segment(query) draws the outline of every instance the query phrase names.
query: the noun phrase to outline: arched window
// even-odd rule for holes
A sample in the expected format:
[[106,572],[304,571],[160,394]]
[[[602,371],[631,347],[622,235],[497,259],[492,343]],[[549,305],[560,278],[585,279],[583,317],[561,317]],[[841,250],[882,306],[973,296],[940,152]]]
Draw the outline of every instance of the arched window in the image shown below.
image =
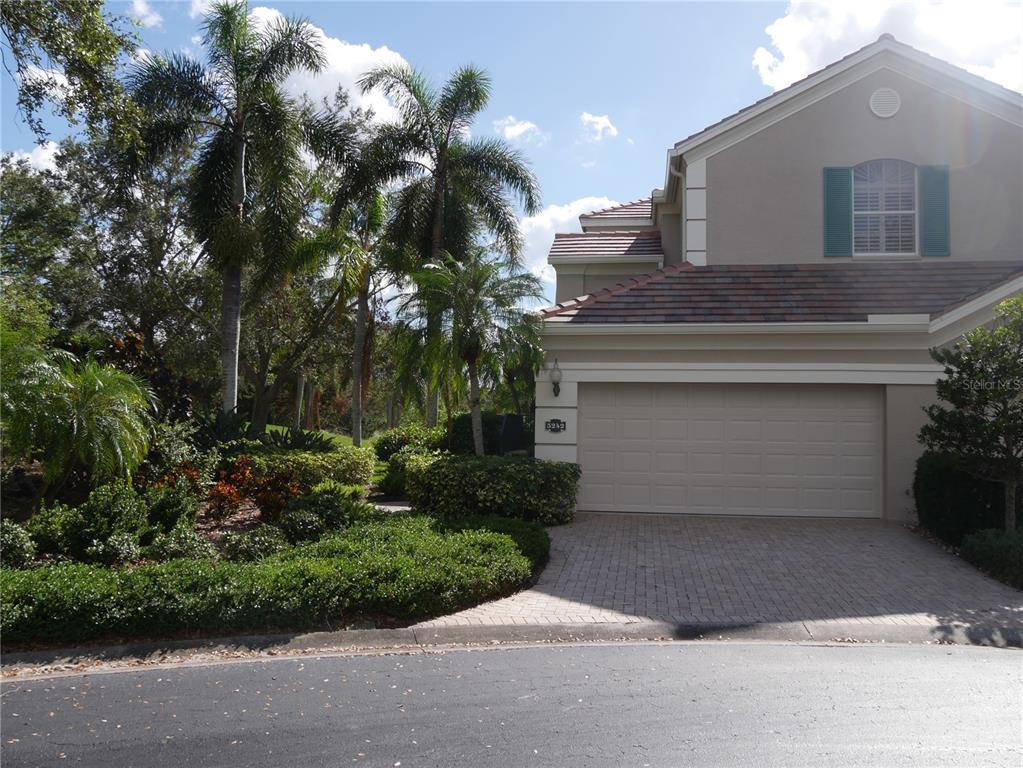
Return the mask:
[[853,167],[853,242],[855,254],[916,254],[916,165],[900,160],[884,159],[866,162]]

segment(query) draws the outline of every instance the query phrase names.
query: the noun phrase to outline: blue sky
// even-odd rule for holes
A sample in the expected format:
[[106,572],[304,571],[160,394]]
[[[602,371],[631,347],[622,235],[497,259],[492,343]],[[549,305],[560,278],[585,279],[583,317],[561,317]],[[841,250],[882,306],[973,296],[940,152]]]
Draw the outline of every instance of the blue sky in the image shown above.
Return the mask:
[[[458,65],[472,62],[491,73],[495,90],[489,107],[472,130],[475,135],[504,135],[528,156],[541,182],[545,211],[523,222],[530,264],[540,272],[553,231],[577,230],[577,214],[601,205],[643,197],[663,182],[665,150],[674,142],[889,31],[903,40],[1018,89],[1023,73],[1023,11],[1018,3],[957,3],[941,5],[836,0],[824,6],[806,2],[552,3],[431,3],[251,2],[263,16],[276,11],[305,17],[321,30],[330,63],[325,74],[298,76],[289,87],[326,95],[339,84],[351,86],[362,71],[382,61],[405,60],[439,81]],[[142,46],[153,51],[185,50],[201,54],[197,44],[203,0],[109,2],[109,10],[142,19]],[[34,140],[14,108],[15,90],[3,80],[0,144],[4,151],[31,152]],[[388,107],[381,96],[367,98],[386,120]],[[34,161],[45,165],[48,146],[35,149]],[[52,138],[60,138],[63,129],[55,122]]]

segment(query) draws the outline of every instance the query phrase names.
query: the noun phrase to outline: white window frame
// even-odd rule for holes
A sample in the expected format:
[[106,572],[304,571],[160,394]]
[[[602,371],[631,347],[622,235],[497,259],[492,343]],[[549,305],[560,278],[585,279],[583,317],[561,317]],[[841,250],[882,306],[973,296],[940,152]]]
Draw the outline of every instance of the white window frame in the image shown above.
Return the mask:
[[[920,222],[918,201],[919,195],[918,166],[914,163],[910,163],[899,158],[877,158],[857,164],[849,169],[852,188],[851,200],[852,214],[852,235],[853,257],[865,259],[876,258],[913,258],[919,256],[920,238],[919,226]],[[913,197],[914,203],[912,211],[857,211],[855,207],[855,169],[860,165],[865,165],[875,162],[881,162],[885,160],[896,160],[907,163],[913,167]],[[909,215],[913,215],[914,247],[913,252],[905,251],[888,252],[882,251],[856,251],[856,216],[882,215]],[[882,228],[882,239],[884,234]]]

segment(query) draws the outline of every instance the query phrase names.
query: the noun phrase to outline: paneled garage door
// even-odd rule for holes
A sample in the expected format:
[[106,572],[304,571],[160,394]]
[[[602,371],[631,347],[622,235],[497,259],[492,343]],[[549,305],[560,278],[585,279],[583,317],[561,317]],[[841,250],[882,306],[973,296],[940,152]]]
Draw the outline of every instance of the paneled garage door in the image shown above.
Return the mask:
[[582,472],[579,509],[704,514],[852,517],[881,517],[882,437],[882,388],[864,385],[703,384],[620,384],[584,383],[579,385],[578,450]]

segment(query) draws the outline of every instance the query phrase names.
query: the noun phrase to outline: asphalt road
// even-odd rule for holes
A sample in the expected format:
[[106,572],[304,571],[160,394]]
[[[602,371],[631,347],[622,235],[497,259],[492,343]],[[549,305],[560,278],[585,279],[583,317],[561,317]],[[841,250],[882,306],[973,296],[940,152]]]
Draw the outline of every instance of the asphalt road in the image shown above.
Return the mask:
[[707,644],[559,646],[455,651],[425,655],[285,659],[13,681],[1,687],[3,767],[73,765],[112,767],[151,766],[312,767],[358,765],[397,767],[516,766],[877,766],[1020,766],[1023,762],[1023,652],[952,646],[821,646],[719,643]]

